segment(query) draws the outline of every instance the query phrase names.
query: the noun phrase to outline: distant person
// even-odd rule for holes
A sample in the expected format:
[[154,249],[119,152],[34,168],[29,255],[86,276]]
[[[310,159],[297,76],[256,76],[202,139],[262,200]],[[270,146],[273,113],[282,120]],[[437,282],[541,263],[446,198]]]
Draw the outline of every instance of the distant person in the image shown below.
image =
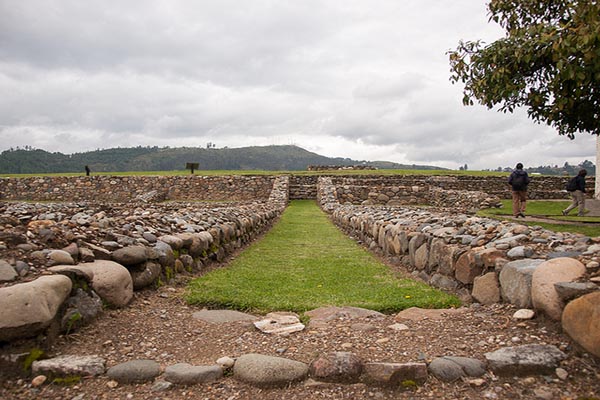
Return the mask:
[[576,176],[572,178],[567,185],[567,191],[571,193],[572,199],[572,203],[564,210],[562,212],[563,215],[568,215],[571,210],[578,207],[578,216],[584,216],[585,208],[585,177],[587,174],[587,169],[581,169]]
[[89,176],[90,174],[90,169],[88,165],[85,165],[85,168],[86,176]]
[[530,179],[527,173],[523,169],[523,163],[518,163],[515,170],[509,175],[508,182],[512,189],[512,208],[513,216],[516,218],[520,217],[525,218],[527,194],[527,189]]

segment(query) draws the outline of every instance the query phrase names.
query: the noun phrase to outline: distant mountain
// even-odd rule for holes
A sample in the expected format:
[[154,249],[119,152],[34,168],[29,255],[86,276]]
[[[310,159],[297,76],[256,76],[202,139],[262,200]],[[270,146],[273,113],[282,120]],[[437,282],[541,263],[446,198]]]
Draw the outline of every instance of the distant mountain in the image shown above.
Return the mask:
[[86,164],[94,172],[152,171],[183,170],[187,163],[199,163],[198,170],[250,170],[293,171],[306,170],[308,165],[333,165],[346,166],[363,164],[374,166],[381,169],[443,169],[434,166],[418,165],[405,165],[382,161],[369,162],[352,160],[348,158],[332,158],[319,155],[296,146],[287,145],[285,146],[273,146],[233,148],[198,148],[187,147],[175,148],[143,147],[106,149],[74,154],[52,153],[38,149],[12,149],[0,153],[0,173],[43,173],[82,172]]

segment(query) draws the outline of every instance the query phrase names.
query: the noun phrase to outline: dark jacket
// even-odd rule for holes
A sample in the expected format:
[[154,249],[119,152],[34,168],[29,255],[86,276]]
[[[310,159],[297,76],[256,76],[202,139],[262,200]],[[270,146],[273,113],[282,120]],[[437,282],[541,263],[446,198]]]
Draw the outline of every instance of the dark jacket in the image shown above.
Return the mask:
[[584,193],[585,193],[585,176],[579,175],[575,176],[576,190],[578,190]]
[[513,171],[510,175],[508,179],[508,183],[512,186],[512,191],[523,191],[527,190],[527,187],[530,182],[530,179],[528,175],[523,169],[518,169]]

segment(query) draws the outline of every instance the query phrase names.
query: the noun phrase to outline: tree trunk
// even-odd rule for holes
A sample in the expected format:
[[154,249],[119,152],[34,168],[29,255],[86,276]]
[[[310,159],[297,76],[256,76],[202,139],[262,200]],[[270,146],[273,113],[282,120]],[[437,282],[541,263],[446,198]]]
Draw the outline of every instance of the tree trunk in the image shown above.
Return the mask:
[[600,181],[598,178],[599,173],[600,169],[599,165],[600,161],[600,136],[597,136],[596,145],[596,163],[595,184],[595,192],[594,196],[596,199],[600,199]]

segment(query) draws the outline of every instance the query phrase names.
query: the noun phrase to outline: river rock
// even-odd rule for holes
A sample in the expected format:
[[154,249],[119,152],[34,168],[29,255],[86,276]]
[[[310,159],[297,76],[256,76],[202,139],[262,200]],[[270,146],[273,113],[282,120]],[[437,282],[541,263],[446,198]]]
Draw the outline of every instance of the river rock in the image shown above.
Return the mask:
[[133,284],[131,276],[128,270],[123,266],[115,262],[106,260],[97,260],[90,263],[85,263],[72,266],[57,266],[49,268],[53,272],[64,274],[74,273],[86,278],[96,293],[106,302],[115,307],[123,307],[127,305],[133,296]]
[[310,375],[314,378],[321,381],[346,383],[353,382],[357,382],[361,374],[363,366],[361,359],[355,354],[348,352],[334,352],[320,356],[311,363],[309,371]]
[[556,258],[544,262],[537,267],[532,276],[532,302],[535,309],[545,313],[554,320],[560,320],[564,304],[560,298],[554,286],[558,282],[572,282],[582,277],[586,271],[585,266],[577,260],[570,258]]
[[0,260],[0,283],[5,282],[9,282],[15,280],[18,276],[18,274],[14,267],[11,264],[4,260]]
[[108,369],[107,374],[108,377],[116,382],[129,384],[134,383],[141,383],[151,381],[160,374],[160,365],[156,362],[152,360],[134,360],[119,364],[118,364]]
[[566,355],[554,346],[548,345],[524,345],[522,346],[502,348],[493,352],[485,353],[484,355],[488,363],[488,367],[495,373],[499,375],[508,376],[541,375],[550,374],[559,366],[559,362],[565,359]]
[[164,379],[169,382],[182,385],[189,385],[201,383],[206,383],[215,381],[219,379],[223,376],[223,370],[220,365],[206,366],[195,366],[185,363],[179,363],[174,365],[168,366],[165,370]]
[[586,350],[597,357],[600,357],[600,292],[597,291],[578,298],[568,303],[563,312],[562,317],[562,326],[565,332]]
[[66,251],[62,250],[52,250],[47,254],[48,260],[48,265],[71,265],[76,264],[71,254]]
[[495,272],[490,272],[482,276],[476,277],[473,284],[473,289],[471,294],[475,300],[482,304],[489,305],[497,303],[500,301],[500,288],[497,276]]
[[286,386],[292,383],[305,379],[308,374],[309,366],[301,362],[288,359],[257,354],[246,354],[238,358],[233,368],[233,375],[235,379],[260,387],[277,386]]
[[0,289],[0,308],[2,312],[2,318],[0,318],[0,341],[9,341],[16,338],[34,336],[44,329],[49,326],[63,303],[68,297],[72,287],[72,282],[68,277],[59,275],[42,276],[31,282],[22,283]]
[[130,246],[118,249],[112,252],[112,259],[116,262],[122,265],[126,266],[140,264],[148,260],[146,250],[144,246]]
[[505,265],[500,272],[499,277],[502,298],[506,301],[520,308],[532,308],[531,291],[531,285],[533,273],[540,264],[544,262],[543,260],[529,259],[524,259],[510,262]]
[[398,387],[407,384],[422,384],[426,381],[428,376],[426,363],[394,363],[372,362],[364,364],[362,379],[365,383],[380,386]]

